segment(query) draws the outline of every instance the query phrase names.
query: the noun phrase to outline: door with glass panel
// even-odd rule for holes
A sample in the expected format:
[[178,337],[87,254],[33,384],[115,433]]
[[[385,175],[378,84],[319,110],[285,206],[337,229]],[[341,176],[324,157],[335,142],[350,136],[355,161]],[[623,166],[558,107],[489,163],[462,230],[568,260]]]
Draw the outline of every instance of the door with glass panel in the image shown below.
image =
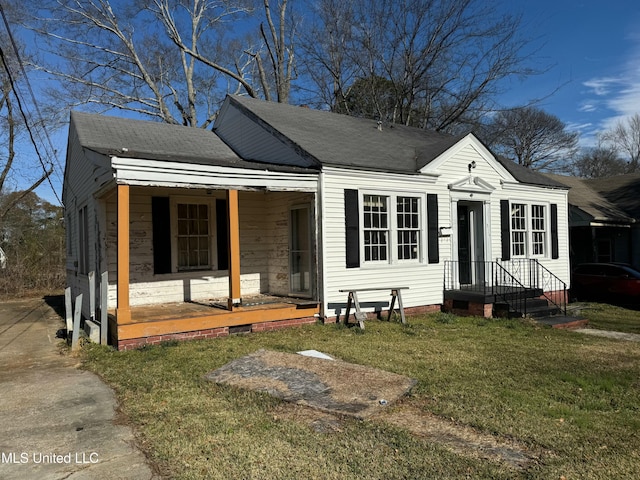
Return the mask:
[[292,208],[290,214],[290,257],[289,261],[290,269],[290,291],[292,295],[307,296],[311,296],[312,282],[312,276],[311,219],[311,209],[310,205],[300,205]]

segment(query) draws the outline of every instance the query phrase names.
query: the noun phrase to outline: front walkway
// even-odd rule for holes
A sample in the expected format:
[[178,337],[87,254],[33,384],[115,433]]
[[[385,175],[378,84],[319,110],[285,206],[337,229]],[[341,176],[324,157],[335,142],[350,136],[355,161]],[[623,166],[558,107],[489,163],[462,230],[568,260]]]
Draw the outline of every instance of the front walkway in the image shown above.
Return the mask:
[[610,338],[619,340],[640,342],[640,334],[628,333],[613,331],[600,330],[588,328],[582,328],[580,329],[575,329],[574,331],[585,334],[602,337]]
[[3,480],[34,479],[156,479],[144,456],[136,447],[132,429],[115,420],[117,404],[113,391],[94,374],[77,368],[77,363],[72,357],[58,354],[56,331],[64,326],[62,320],[47,303],[41,299],[0,302],[0,423],[2,430],[0,437],[0,476]]

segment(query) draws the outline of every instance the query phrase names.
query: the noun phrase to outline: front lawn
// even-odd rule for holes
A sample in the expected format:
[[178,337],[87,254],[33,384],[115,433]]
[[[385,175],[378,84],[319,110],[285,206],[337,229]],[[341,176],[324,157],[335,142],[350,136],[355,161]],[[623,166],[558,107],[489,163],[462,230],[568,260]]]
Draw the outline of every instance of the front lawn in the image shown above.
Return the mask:
[[[365,332],[336,325],[318,325],[273,332],[166,345],[119,353],[93,344],[84,350],[85,366],[103,377],[116,390],[123,412],[138,432],[141,445],[166,477],[185,479],[363,479],[447,478],[560,479],[640,478],[640,343],[604,339],[513,320],[490,320],[439,314],[408,318],[408,325],[369,320]],[[411,395],[389,408],[390,412],[415,411],[459,429],[519,443],[536,459],[523,469],[481,458],[473,448],[452,449],[446,438],[411,434],[408,430],[383,421],[337,418],[318,423],[313,419],[327,416],[284,403],[267,395],[214,384],[203,379],[204,375],[234,359],[262,348],[286,352],[316,349],[346,361],[368,365],[418,379]]]

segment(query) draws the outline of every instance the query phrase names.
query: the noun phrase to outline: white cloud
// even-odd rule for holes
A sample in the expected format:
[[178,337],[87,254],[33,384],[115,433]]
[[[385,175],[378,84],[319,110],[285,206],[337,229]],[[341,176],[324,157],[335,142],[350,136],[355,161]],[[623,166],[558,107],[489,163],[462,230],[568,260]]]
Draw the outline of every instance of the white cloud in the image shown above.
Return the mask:
[[593,112],[603,107],[607,109],[609,113],[601,119],[597,127],[601,130],[607,130],[613,127],[618,121],[623,121],[633,115],[640,112],[640,42],[636,47],[620,70],[620,75],[594,78],[583,83],[585,87],[589,88],[591,94],[601,97],[597,100],[585,100],[578,109],[583,112]]
[[609,94],[612,89],[624,82],[623,78],[611,77],[603,77],[599,78],[594,78],[584,82],[582,84],[592,90],[589,92],[598,96],[604,96]]
[[583,102],[583,103],[578,109],[578,111],[583,112],[592,112],[596,111],[598,107],[597,106],[594,102]]

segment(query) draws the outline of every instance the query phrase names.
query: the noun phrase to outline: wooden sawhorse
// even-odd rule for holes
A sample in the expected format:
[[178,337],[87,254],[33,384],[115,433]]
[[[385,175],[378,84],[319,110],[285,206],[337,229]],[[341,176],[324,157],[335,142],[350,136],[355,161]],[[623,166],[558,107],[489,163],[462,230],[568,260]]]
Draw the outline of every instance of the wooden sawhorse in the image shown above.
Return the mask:
[[396,299],[398,303],[398,308],[401,318],[402,324],[406,323],[401,294],[401,290],[405,289],[409,289],[409,287],[401,287],[389,288],[376,287],[372,288],[343,289],[339,290],[341,293],[348,292],[348,299],[344,321],[345,325],[348,324],[349,316],[353,305],[355,309],[354,315],[361,329],[364,329],[364,321],[366,318],[366,313],[361,311],[357,295],[358,292],[390,290],[392,299],[391,301],[387,320],[390,320],[395,307]]

